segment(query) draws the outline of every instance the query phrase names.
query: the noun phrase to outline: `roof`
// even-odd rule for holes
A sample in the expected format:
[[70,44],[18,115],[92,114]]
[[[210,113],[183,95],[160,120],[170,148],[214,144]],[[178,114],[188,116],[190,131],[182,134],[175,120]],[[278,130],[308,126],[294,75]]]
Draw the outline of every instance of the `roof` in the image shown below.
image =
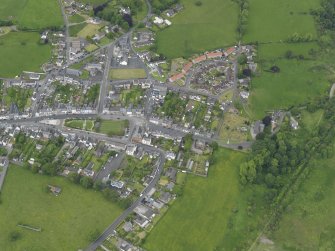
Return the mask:
[[235,51],[236,49],[233,47],[229,48],[228,48],[225,53],[225,55],[229,55]]
[[223,55],[223,53],[221,52],[211,52],[206,54],[207,56],[207,58],[211,58],[222,57]]
[[198,57],[194,59],[193,58],[193,63],[198,63],[206,60],[207,59],[206,55],[203,55]]
[[185,64],[183,68],[183,72],[186,73],[188,72],[193,65],[192,61],[191,63],[190,61],[189,63]]
[[170,83],[171,82],[174,82],[184,77],[184,74],[183,73],[179,73],[177,74],[176,74],[169,78]]

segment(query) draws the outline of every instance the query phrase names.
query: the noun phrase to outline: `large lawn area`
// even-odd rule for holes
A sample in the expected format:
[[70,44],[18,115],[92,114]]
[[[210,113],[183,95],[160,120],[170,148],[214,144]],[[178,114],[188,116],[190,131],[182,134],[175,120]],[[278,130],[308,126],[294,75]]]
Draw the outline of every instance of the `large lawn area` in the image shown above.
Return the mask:
[[33,29],[42,29],[48,27],[54,26],[59,27],[63,25],[63,21],[61,13],[61,9],[59,5],[57,0],[0,0],[0,20],[12,20],[18,23],[19,26],[21,27]]
[[[291,105],[305,102],[308,98],[317,96],[326,91],[329,86],[327,79],[328,72],[324,69],[324,65],[322,61],[317,58],[311,58],[307,52],[316,45],[312,44],[301,44],[297,45],[285,44],[276,44],[274,45],[263,45],[259,46],[259,58],[261,70],[258,76],[254,77],[252,81],[252,89],[250,101],[251,107],[251,113],[258,118],[262,117],[266,111],[283,108],[287,108]],[[303,55],[305,60],[291,59],[287,59],[283,56],[287,50],[291,50],[295,56]],[[268,70],[274,65],[280,68],[280,73],[273,73]]]
[[0,53],[1,57],[0,62],[0,77],[14,77],[19,74],[23,71],[34,71],[41,72],[40,68],[42,64],[48,61],[51,56],[51,49],[49,45],[43,45],[39,44],[40,34],[33,32],[12,32],[8,34],[0,37]]
[[[102,197],[101,193],[90,190],[86,190],[78,185],[74,185],[65,179],[60,177],[51,177],[34,174],[29,171],[16,167],[10,166],[1,195],[0,214],[0,236],[1,250],[9,250],[13,251],[18,250],[77,250],[80,248],[84,248],[90,243],[91,235],[96,231],[102,232],[121,212],[119,208],[106,200]],[[61,194],[57,197],[45,191],[48,184],[56,185],[62,188]],[[16,225],[19,223],[41,228],[42,232],[37,232],[21,228]],[[13,232],[17,232],[21,234],[21,238],[15,241],[10,241],[9,236]]]
[[182,56],[187,57],[194,53],[231,45],[236,42],[236,31],[238,20],[238,6],[230,0],[210,0],[202,1],[202,6],[196,6],[194,0],[181,0],[181,2],[184,6],[184,10],[172,19],[172,26],[157,33],[157,40],[158,52],[163,54],[169,58],[174,58]]
[[286,211],[283,215],[283,217],[279,224],[279,229],[269,238],[274,241],[274,245],[260,247],[256,250],[303,250],[307,251],[322,250],[335,250],[335,220],[334,216],[335,212],[335,185],[334,181],[335,177],[335,158],[325,160],[320,160],[315,167],[307,179],[299,189],[299,190],[294,196],[294,201],[288,206]]
[[128,120],[102,120],[97,131],[101,133],[107,134],[109,136],[122,136],[125,134],[125,130],[128,126],[129,123]]
[[[216,154],[216,164],[210,167],[208,179],[189,175],[187,179],[182,197],[177,198],[177,199],[164,217],[158,223],[146,239],[144,246],[148,251],[193,251],[216,250],[242,250],[241,247],[246,247],[245,242],[249,238],[253,239],[256,234],[257,222],[266,217],[256,210],[249,217],[246,212],[247,204],[247,198],[254,203],[253,208],[261,209],[260,199],[250,195],[250,190],[247,188],[242,189],[239,182],[239,166],[245,155],[233,151],[221,149]],[[261,196],[262,192],[258,191],[258,196]],[[258,189],[255,185],[252,189],[256,190]]]
[[246,43],[255,41],[264,42],[276,42],[281,40],[285,40],[290,36],[296,32],[302,35],[309,33],[316,39],[316,28],[314,18],[309,13],[311,9],[317,9],[320,4],[320,0],[280,0],[282,1],[274,0],[249,0],[249,15],[247,27],[247,31],[243,39]]
[[146,72],[144,69],[133,69],[127,68],[129,69],[111,69],[110,73],[109,74],[110,79],[118,80],[131,79],[145,78],[147,77]]

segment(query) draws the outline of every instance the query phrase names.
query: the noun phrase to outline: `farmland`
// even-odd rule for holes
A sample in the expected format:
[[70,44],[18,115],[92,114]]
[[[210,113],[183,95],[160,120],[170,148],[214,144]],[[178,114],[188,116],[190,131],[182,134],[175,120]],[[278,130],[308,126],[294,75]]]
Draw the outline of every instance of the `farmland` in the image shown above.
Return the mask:
[[50,46],[48,45],[41,45],[39,42],[39,34],[34,32],[13,32],[6,35],[0,37],[0,52],[1,58],[11,60],[0,60],[0,77],[14,77],[19,74],[23,71],[39,71],[43,63],[47,62],[51,55]]
[[[60,248],[64,250],[77,250],[86,246],[92,238],[92,234],[97,231],[101,232],[109,223],[113,221],[121,211],[118,207],[105,200],[100,193],[93,191],[86,190],[79,186],[73,184],[61,177],[55,177],[41,176],[15,166],[11,166],[9,170],[1,197],[2,202],[0,206],[0,239],[2,250],[59,250]],[[62,188],[62,193],[57,197],[47,192],[46,188],[48,184],[56,185]],[[21,228],[16,225],[20,223],[42,228],[42,232],[37,232]],[[14,241],[10,239],[10,233],[19,233],[20,238]]]
[[20,28],[37,29],[39,30],[48,27],[60,27],[63,25],[63,21],[60,7],[57,0],[47,0],[49,1],[41,0],[0,0],[0,20],[11,20],[18,24]]
[[[252,198],[258,206],[253,217],[246,216],[246,198],[250,196],[250,192],[247,188],[243,189],[239,184],[238,168],[240,163],[244,158],[243,154],[221,149],[216,154],[216,164],[212,167],[207,179],[188,175],[182,197],[177,199],[167,213],[159,222],[146,239],[144,246],[147,250],[158,250],[162,251],[169,250],[179,251],[214,250],[234,250],[234,248],[241,247],[247,238],[256,235],[254,231],[247,231],[246,228],[255,229],[257,225],[257,221],[261,222],[259,209],[262,202],[258,196]],[[261,191],[257,191],[260,197]]]
[[229,0],[220,0],[202,1],[202,6],[196,6],[193,0],[182,0],[181,2],[184,6],[184,10],[172,19],[173,26],[158,32],[157,39],[158,52],[163,54],[169,58],[174,58],[182,56],[188,58],[191,54],[234,44],[236,41],[236,31],[238,19],[238,5]]

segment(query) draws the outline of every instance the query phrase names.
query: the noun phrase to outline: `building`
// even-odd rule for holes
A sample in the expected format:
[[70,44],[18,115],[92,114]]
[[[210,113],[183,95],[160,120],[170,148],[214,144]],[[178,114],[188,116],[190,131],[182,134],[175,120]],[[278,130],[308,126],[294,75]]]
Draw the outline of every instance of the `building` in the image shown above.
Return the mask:
[[184,76],[184,74],[183,73],[180,73],[176,74],[172,76],[169,78],[169,82],[174,82],[183,78]]
[[193,63],[195,64],[205,61],[207,59],[206,55],[202,55],[192,60]]

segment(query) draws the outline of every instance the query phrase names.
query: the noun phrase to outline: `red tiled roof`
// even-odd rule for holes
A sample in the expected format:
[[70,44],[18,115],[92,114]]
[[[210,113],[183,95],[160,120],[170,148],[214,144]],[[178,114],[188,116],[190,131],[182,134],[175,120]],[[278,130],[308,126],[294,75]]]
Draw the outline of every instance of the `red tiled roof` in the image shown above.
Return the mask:
[[222,57],[223,53],[221,52],[211,52],[206,54],[207,56],[207,58],[211,58]]
[[200,56],[194,59],[193,62],[194,63],[198,63],[203,61],[207,59],[206,55],[201,55],[203,56]]
[[190,61],[189,63],[185,64],[183,68],[183,72],[186,73],[188,72],[193,65],[192,61],[191,63]]
[[228,49],[227,49],[225,53],[225,55],[229,55],[235,51],[235,49],[236,48],[232,47]]
[[184,77],[184,74],[183,73],[179,73],[175,75],[174,75],[169,78],[169,81],[172,82],[176,81]]

